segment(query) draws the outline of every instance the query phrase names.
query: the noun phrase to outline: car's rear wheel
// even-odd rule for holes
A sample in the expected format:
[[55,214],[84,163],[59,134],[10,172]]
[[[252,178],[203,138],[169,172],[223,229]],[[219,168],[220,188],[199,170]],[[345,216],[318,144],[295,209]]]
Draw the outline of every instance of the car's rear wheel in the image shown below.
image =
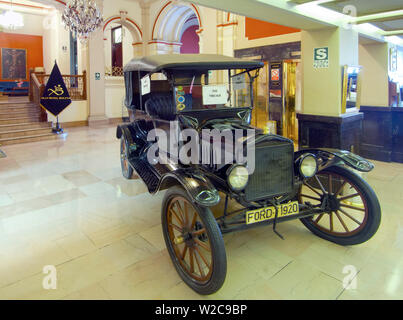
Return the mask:
[[324,239],[343,245],[354,245],[362,243],[370,239],[377,232],[381,219],[381,211],[378,199],[370,186],[359,176],[348,169],[338,166],[334,166],[326,169],[320,172],[313,177],[304,182],[299,191],[299,203],[308,203],[313,206],[325,208],[323,212],[317,215],[310,217],[301,219],[301,222],[314,234]]
[[211,294],[219,290],[225,281],[227,265],[224,243],[220,229],[210,209],[194,204],[182,187],[176,186],[167,191],[164,198],[162,210],[162,225],[163,233],[167,248],[173,263],[179,275],[189,287],[200,294],[206,295]]
[[130,166],[128,158],[129,158],[129,147],[128,142],[124,135],[122,135],[120,145],[120,151],[121,165],[122,175],[127,179],[131,179],[133,174],[133,168]]

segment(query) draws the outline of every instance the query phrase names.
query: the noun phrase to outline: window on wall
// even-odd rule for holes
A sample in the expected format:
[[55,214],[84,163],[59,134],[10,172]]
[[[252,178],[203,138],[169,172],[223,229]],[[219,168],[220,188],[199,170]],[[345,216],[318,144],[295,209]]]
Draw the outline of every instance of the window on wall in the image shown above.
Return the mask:
[[112,44],[111,42],[112,58],[112,76],[122,76],[123,74],[123,59],[122,38],[122,28],[120,25],[119,27],[113,28],[111,30],[111,38]]

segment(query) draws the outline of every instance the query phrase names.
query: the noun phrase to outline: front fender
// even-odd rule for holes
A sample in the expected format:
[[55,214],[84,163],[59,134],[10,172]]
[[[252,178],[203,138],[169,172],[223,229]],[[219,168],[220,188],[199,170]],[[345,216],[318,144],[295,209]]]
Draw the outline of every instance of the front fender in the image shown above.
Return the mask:
[[130,143],[131,142],[133,141],[131,131],[130,133],[129,125],[118,125],[116,131],[116,138],[119,139],[124,135],[126,139],[128,139]]
[[187,192],[190,197],[198,204],[202,206],[212,207],[216,205],[220,202],[220,198],[219,194],[217,190],[212,184],[205,176],[198,172],[192,172],[188,170],[182,169],[178,169],[164,175],[161,179],[160,185],[158,190],[162,190],[174,184],[179,182],[184,188]]
[[341,164],[345,164],[356,170],[363,172],[369,172],[374,169],[374,165],[369,161],[351,152],[344,150],[333,149],[327,148],[320,148],[316,149],[304,149],[299,151],[295,153],[295,158],[296,160],[305,154],[308,153],[314,154],[319,160],[319,171],[331,166]]

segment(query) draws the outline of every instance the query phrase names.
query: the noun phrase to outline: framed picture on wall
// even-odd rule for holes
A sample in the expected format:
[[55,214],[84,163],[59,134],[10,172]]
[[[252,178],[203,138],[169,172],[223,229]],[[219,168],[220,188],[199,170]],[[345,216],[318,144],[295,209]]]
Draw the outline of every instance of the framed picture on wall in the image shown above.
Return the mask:
[[21,79],[25,80],[27,77],[26,68],[27,70],[27,64],[26,49],[5,48],[1,48],[1,75],[3,80],[12,80]]

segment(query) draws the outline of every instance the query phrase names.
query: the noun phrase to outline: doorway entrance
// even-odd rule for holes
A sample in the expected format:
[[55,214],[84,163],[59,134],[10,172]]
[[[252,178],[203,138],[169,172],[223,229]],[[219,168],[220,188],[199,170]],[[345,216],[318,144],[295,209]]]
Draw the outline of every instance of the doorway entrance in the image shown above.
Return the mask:
[[292,42],[287,43],[251,48],[239,49],[234,51],[235,57],[247,59],[259,60],[264,62],[264,66],[260,71],[259,75],[253,88],[255,99],[255,107],[252,113],[252,117],[251,124],[267,133],[279,134],[291,139],[296,143],[298,142],[298,124],[296,115],[301,111],[302,72],[301,63],[301,42]]
[[[296,143],[298,142],[298,129],[297,114],[300,110],[301,102],[301,98],[300,94],[301,90],[300,63],[298,60],[286,60],[281,63],[280,71],[271,72],[269,62],[265,61],[265,65],[260,71],[259,75],[253,87],[255,100],[255,107],[252,113],[252,117],[251,124],[257,128],[261,129],[266,133],[280,134],[292,140]],[[279,89],[270,90],[270,81],[279,82]],[[276,74],[280,72],[283,74]]]
[[121,71],[123,66],[123,59],[122,38],[122,26],[117,26],[119,27],[117,27],[111,29],[111,33],[112,61],[112,76],[117,76],[121,75]]

